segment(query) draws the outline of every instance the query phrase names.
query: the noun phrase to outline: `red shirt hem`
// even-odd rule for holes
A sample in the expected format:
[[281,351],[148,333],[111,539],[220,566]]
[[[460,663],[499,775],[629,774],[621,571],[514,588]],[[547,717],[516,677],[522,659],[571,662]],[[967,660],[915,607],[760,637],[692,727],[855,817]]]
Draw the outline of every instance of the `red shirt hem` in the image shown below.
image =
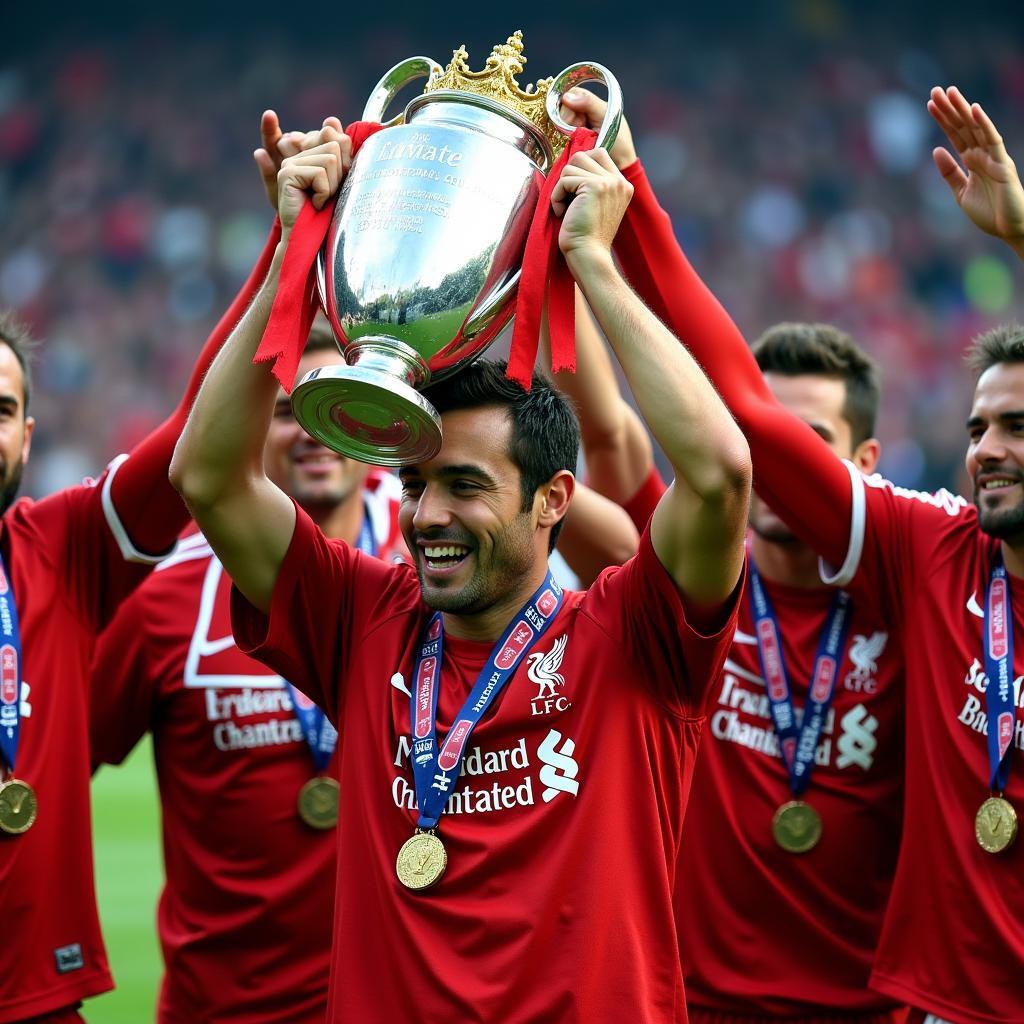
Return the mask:
[[874,971],[871,976],[870,985],[875,990],[906,1002],[912,1008],[919,1009],[959,1024],[1015,1024],[1010,1017],[997,1017],[975,1012],[937,998],[934,994],[922,992],[913,987]]
[[74,1010],[83,999],[110,991],[114,988],[113,978],[108,970],[95,971],[87,977],[77,976],[72,984],[47,988],[45,994],[36,993],[24,998],[6,1002],[0,1006],[0,1024],[14,1024],[60,1010]]

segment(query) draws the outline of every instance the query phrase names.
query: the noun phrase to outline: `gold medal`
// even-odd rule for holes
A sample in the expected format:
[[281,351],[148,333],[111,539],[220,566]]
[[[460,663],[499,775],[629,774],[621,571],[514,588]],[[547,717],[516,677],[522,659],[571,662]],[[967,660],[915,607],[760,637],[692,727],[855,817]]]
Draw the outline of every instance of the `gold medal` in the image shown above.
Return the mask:
[[781,848],[791,853],[804,853],[815,847],[820,840],[822,833],[822,822],[819,814],[813,807],[800,800],[793,800],[780,806],[774,814],[772,822],[772,831],[774,839]]
[[1003,796],[992,796],[983,802],[975,817],[975,836],[982,849],[990,853],[999,853],[1012,845],[1016,838],[1018,830],[1018,817],[1014,808]]
[[326,830],[336,827],[338,819],[340,787],[337,780],[324,776],[318,776],[305,783],[299,793],[297,804],[300,817],[311,829]]
[[399,881],[408,888],[414,890],[423,890],[435,884],[444,874],[447,864],[447,853],[441,840],[433,831],[418,831],[400,847],[396,863],[396,871]]
[[0,784],[0,831],[13,835],[17,835],[26,832],[36,820],[38,805],[36,794],[28,784],[18,779],[10,778]]

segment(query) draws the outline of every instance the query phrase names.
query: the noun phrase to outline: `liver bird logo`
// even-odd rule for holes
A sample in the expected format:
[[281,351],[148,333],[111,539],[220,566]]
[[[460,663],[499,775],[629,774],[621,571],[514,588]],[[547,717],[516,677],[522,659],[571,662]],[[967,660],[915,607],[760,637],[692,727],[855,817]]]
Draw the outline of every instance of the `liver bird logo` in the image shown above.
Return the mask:
[[876,674],[878,670],[877,661],[886,647],[888,637],[887,633],[878,631],[869,636],[861,635],[855,635],[849,649],[849,658],[854,667],[853,677],[863,679]]
[[558,671],[564,656],[567,640],[567,634],[562,634],[554,643],[549,651],[545,653],[532,653],[528,655],[528,677],[539,686],[537,697],[555,696],[556,688],[562,688],[565,684],[564,678]]

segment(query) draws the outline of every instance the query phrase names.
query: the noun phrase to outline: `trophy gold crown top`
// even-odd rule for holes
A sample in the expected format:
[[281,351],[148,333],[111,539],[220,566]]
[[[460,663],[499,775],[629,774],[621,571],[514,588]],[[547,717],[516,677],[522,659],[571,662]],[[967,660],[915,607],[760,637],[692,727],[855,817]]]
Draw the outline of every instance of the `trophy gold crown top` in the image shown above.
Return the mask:
[[552,123],[545,109],[546,96],[554,78],[549,77],[523,87],[518,84],[517,76],[522,73],[527,60],[523,53],[523,32],[518,30],[503,44],[495,45],[482,71],[471,71],[468,64],[469,54],[463,45],[453,52],[453,59],[444,70],[430,77],[424,91],[452,90],[477,94],[495,101],[523,116],[538,128],[550,144],[556,157],[564,147],[568,140]]

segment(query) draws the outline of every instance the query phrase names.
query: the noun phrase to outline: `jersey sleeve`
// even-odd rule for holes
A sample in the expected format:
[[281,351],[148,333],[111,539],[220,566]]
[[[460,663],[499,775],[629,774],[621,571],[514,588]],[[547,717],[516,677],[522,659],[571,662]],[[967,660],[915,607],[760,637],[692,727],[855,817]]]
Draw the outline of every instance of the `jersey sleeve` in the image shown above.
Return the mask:
[[155,563],[166,555],[190,519],[181,499],[167,478],[172,455],[206,371],[251,302],[266,276],[280,237],[280,223],[276,218],[260,257],[244,285],[209,337],[194,366],[186,391],[174,412],[136,447],[117,476],[109,479],[104,490],[104,500],[115,513],[119,528],[115,534],[123,559]]
[[306,513],[296,504],[296,528],[276,581],[268,616],[251,605],[233,586],[231,596],[232,628],[238,648],[271,668],[322,707],[337,726],[341,695],[351,660],[350,653],[383,621],[409,611],[419,600],[414,570],[407,566],[389,564],[359,551],[340,541],[328,540]]
[[153,645],[147,634],[147,618],[144,607],[145,591],[137,592],[124,602],[98,641],[90,675],[90,756],[94,770],[103,764],[120,764],[151,727],[157,695],[158,681],[149,656]]
[[587,592],[582,609],[617,644],[621,646],[636,669],[624,685],[640,682],[670,711],[686,718],[702,716],[709,692],[724,663],[735,628],[744,577],[739,580],[731,596],[723,604],[719,629],[712,635],[703,635],[688,622],[683,596],[653,550],[649,529],[644,529],[637,554],[620,568],[607,569]]
[[848,542],[842,562],[832,564],[826,559],[821,559],[820,572],[823,581],[851,591],[855,598],[864,595],[883,607],[889,615],[901,618],[902,604],[898,597],[927,578],[927,567],[938,557],[949,532],[957,528],[965,516],[973,515],[973,510],[965,499],[946,490],[930,493],[899,487],[877,474],[866,478],[851,462],[843,461],[851,482],[852,506]]
[[849,474],[831,449],[810,427],[779,404],[767,386],[748,345],[731,318],[695,272],[676,241],[668,215],[658,203],[639,160],[623,171],[635,190],[615,242],[615,251],[624,273],[641,298],[685,344],[721,394],[747,438],[753,462],[755,490],[803,541],[833,564],[842,565],[847,553],[853,498]]
[[120,472],[121,460],[115,460],[99,480],[62,490],[37,502],[18,502],[11,511],[22,518],[32,537],[37,553],[49,563],[51,570],[61,582],[61,591],[77,618],[97,634],[106,626],[120,602],[140,584],[152,568],[150,564],[126,559],[118,540],[123,528],[112,505],[105,498],[112,478]]

